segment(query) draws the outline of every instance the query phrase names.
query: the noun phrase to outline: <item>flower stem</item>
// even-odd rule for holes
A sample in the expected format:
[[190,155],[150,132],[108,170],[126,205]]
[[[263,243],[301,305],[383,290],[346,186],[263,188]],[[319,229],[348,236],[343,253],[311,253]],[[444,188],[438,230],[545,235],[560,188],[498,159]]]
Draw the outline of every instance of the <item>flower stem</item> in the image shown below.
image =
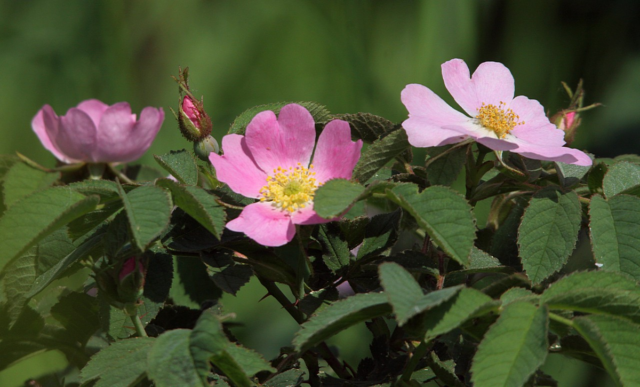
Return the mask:
[[[302,324],[305,320],[304,314],[291,303],[274,282],[265,279],[257,276],[262,285],[266,288],[270,295],[274,297],[298,324]],[[322,342],[317,347],[318,352],[340,378],[347,379],[351,379],[352,377],[343,366],[340,362],[330,350],[326,343]]]
[[549,317],[550,319],[560,323],[566,325],[570,327],[573,327],[573,321],[560,316],[554,313],[549,313]]
[[130,179],[120,171],[116,170],[113,165],[109,163],[106,163],[107,167],[111,173],[112,173],[122,181],[125,183],[130,184],[135,184],[135,182]]
[[132,322],[135,328],[136,332],[139,337],[148,337],[148,336],[140,319],[138,314],[138,310],[137,305],[133,304],[127,304],[125,307],[125,312],[129,315]]
[[421,358],[427,353],[428,349],[428,345],[423,341],[412,353],[410,358],[402,374],[401,379],[402,380],[408,383],[410,381],[412,374],[417,366]]

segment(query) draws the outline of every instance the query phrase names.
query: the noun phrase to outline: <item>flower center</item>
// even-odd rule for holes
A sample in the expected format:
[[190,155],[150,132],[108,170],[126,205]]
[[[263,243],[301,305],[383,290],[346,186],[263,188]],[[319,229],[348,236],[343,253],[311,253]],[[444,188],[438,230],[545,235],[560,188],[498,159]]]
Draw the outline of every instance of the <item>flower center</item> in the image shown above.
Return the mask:
[[267,185],[262,188],[260,192],[261,196],[260,202],[271,202],[274,207],[293,213],[297,210],[304,207],[312,201],[315,192],[317,188],[316,179],[314,178],[315,172],[310,172],[314,165],[310,165],[308,169],[299,163],[295,168],[291,167],[287,170],[280,168],[274,169],[274,175],[267,178]]
[[485,105],[485,103],[478,109],[478,113],[475,118],[479,121],[479,124],[486,128],[495,132],[498,138],[504,138],[515,126],[524,124],[526,122],[520,120],[518,115],[513,112],[510,108],[505,109],[506,105],[505,103],[501,101],[498,106],[491,104]]

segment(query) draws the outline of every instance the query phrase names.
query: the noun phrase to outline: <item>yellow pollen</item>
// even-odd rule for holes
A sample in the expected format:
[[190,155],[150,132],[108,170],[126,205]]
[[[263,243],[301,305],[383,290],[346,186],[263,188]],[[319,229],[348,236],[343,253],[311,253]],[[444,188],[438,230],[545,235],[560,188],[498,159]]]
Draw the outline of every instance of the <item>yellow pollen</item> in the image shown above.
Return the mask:
[[479,124],[486,128],[495,132],[498,138],[504,138],[516,126],[525,124],[525,122],[520,120],[519,116],[513,112],[510,108],[505,109],[506,103],[501,101],[498,106],[491,104],[485,105],[485,103],[478,109],[478,113],[475,118],[479,121]]
[[316,173],[311,171],[314,165],[310,165],[308,169],[299,163],[295,168],[291,167],[287,170],[279,167],[274,170],[274,175],[267,178],[267,184],[260,190],[261,197],[260,202],[270,202],[275,207],[292,213],[299,209],[303,208],[312,201],[315,192],[318,186],[314,177]]

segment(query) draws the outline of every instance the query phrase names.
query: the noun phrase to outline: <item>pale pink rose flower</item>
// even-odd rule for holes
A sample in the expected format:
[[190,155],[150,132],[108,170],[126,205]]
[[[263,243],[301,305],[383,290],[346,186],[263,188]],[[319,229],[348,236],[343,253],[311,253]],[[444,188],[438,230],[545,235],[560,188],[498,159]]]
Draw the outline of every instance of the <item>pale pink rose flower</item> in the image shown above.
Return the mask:
[[295,103],[282,107],[278,117],[271,111],[259,112],[247,126],[245,135],[229,134],[222,139],[223,156],[211,152],[209,158],[216,170],[217,179],[228,185],[233,191],[261,201],[246,206],[237,218],[227,223],[226,227],[232,231],[243,232],[258,243],[267,246],[281,246],[292,240],[295,234],[295,225],[308,225],[330,222],[317,215],[313,209],[313,196],[317,187],[334,178],[350,179],[354,168],[360,156],[362,141],[351,141],[350,125],[345,121],[335,120],[326,125],[319,137],[312,164],[310,162],[314,147],[316,135],[314,120],[305,108]]
[[160,108],[146,107],[142,111],[138,120],[127,102],[122,102],[109,106],[98,100],[92,99],[81,102],[77,107],[69,109],[64,116],[58,117],[50,105],[46,105],[40,109],[32,121],[32,128],[45,148],[53,153],[55,157],[66,163],[86,162],[91,163],[120,163],[133,161],[139,158],[150,146],[161,126],[164,119],[164,111]]
[[460,113],[451,107],[427,87],[416,84],[407,85],[401,94],[401,100],[409,112],[409,118],[403,122],[410,144],[417,147],[431,147],[457,143],[470,138],[496,151],[510,151],[532,159],[555,161],[585,166],[591,165],[592,161],[586,153],[575,149],[565,147],[564,132],[551,123],[545,114],[542,106],[538,101],[522,96],[514,97],[514,79],[511,73],[503,64],[495,62],[485,62],[479,65],[472,77],[465,61],[458,59],[454,59],[442,64],[442,74],[446,88],[460,106],[470,116]]

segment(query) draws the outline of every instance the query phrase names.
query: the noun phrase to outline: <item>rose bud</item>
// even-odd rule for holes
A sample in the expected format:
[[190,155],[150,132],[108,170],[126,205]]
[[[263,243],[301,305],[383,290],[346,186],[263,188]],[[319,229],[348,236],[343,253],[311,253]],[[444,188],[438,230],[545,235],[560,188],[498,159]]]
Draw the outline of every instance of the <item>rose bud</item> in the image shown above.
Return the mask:
[[189,95],[185,95],[179,108],[179,116],[177,117],[179,124],[180,131],[186,139],[192,142],[197,142],[202,140],[210,134],[212,129],[212,123],[210,118],[204,110],[202,101],[199,101],[193,98]]

